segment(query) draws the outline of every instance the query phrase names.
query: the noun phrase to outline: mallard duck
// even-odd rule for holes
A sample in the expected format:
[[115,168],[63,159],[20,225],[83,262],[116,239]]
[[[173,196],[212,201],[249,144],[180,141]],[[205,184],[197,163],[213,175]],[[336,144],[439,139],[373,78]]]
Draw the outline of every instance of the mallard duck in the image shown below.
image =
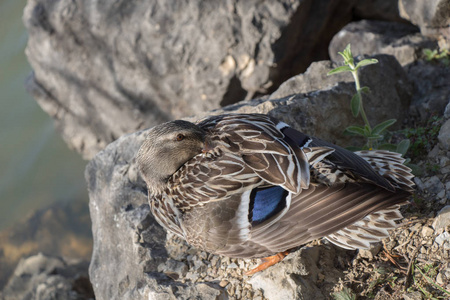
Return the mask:
[[237,258],[260,258],[270,256],[281,259],[290,250],[315,239],[324,238],[345,249],[358,249],[369,248],[370,244],[388,236],[388,230],[397,226],[395,221],[402,218],[398,207],[406,203],[413,190],[411,170],[403,164],[404,160],[400,154],[384,151],[366,151],[352,152],[335,145],[307,135],[272,117],[260,114],[228,114],[210,117],[196,123],[178,120],[156,126],[149,130],[137,156],[140,171],[148,187],[148,195],[152,213],[156,219],[163,227],[186,240],[189,244],[211,253]]

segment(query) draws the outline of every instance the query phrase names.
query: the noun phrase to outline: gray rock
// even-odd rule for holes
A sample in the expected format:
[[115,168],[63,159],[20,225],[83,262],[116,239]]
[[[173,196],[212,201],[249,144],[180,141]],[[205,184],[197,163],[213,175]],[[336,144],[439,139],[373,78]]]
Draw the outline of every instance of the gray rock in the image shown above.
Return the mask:
[[326,59],[328,42],[335,33],[352,18],[352,10],[357,0],[325,1],[292,1],[288,0],[268,1],[218,1],[160,2],[155,0],[143,1],[73,1],[29,0],[24,12],[24,19],[29,35],[26,53],[33,70],[26,86],[44,110],[52,117],[69,146],[89,158],[121,135],[154,125],[170,119],[180,118],[252,98],[255,93],[266,93],[274,89],[287,78],[304,71],[313,60]]
[[400,16],[419,26],[423,35],[434,36],[441,34],[450,38],[450,16],[450,2],[447,0],[400,0],[398,4]]
[[436,194],[440,192],[443,188],[444,190],[444,186],[443,184],[437,176],[432,176],[424,182],[424,186],[426,190],[430,193]]
[[317,285],[319,269],[317,265],[320,255],[319,247],[315,247],[301,250],[289,255],[280,263],[259,273],[255,274],[252,278],[248,280],[254,289],[261,289],[265,297],[272,300],[317,299],[327,299],[325,295]]
[[420,117],[422,121],[426,121],[432,114],[439,116],[443,114],[450,99],[450,74],[448,67],[442,64],[424,61],[418,61],[409,65],[405,69],[411,82],[414,84],[414,90],[412,99],[411,112],[412,114]]
[[438,139],[443,148],[447,150],[450,150],[450,119],[446,121],[445,122],[441,127],[441,128],[439,132]]
[[422,191],[426,189],[426,188],[423,182],[420,178],[416,177],[414,177],[414,180],[413,178],[415,185],[416,183],[417,188]]
[[361,20],[363,21],[353,22],[348,24],[334,36],[329,45],[329,55],[333,61],[342,61],[342,57],[338,54],[350,43],[352,47],[352,52],[355,56],[362,55],[388,54],[395,56],[401,65],[406,65],[414,62],[417,58],[422,56],[422,50],[425,48],[436,48],[438,43],[419,34],[417,28],[409,24],[391,22],[368,20]]
[[444,118],[446,119],[450,119],[450,99],[448,103],[446,106],[444,113]]
[[427,226],[423,226],[425,227],[422,227],[421,236],[425,238],[429,237],[433,235],[434,231],[433,229]]
[[406,300],[422,300],[423,298],[421,292],[417,291],[415,291],[413,292],[406,293],[403,295],[403,299]]
[[51,257],[40,254],[21,260],[8,283],[0,294],[0,299],[11,300],[19,299],[42,300],[81,300],[94,299],[92,287],[89,281],[87,272],[88,266],[88,262],[84,261],[67,261],[61,258]]
[[432,225],[435,230],[437,231],[442,228],[444,229],[449,226],[450,226],[450,205],[447,205],[438,212]]
[[443,249],[446,250],[450,250],[450,236],[449,232],[446,231],[438,235],[435,239],[435,241],[438,245],[443,246]]

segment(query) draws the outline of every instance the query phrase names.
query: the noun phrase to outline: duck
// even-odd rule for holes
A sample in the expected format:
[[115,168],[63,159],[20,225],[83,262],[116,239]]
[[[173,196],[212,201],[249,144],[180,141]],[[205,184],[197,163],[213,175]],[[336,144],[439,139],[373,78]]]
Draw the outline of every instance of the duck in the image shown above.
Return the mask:
[[148,130],[136,157],[139,170],[148,188],[148,198],[152,214],[162,227],[186,240],[188,244],[207,252],[233,258],[264,258],[264,263],[246,274],[252,275],[280,261],[291,251],[313,240],[324,239],[342,248],[351,250],[366,249],[385,238],[402,217],[399,208],[407,203],[414,190],[413,175],[400,154],[383,150],[351,151],[301,132],[269,115],[261,114],[224,114],[205,118],[194,123],[182,120],[176,120],[158,125]]

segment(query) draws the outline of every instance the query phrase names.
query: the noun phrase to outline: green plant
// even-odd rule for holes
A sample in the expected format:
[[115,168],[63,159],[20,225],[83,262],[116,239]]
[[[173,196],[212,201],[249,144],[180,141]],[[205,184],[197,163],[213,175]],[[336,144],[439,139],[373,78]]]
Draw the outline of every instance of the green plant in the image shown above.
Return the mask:
[[436,60],[442,62],[444,65],[449,66],[450,64],[450,52],[446,49],[439,50],[437,49],[432,50],[428,48],[422,50],[425,57],[425,60],[430,61]]
[[356,300],[356,295],[349,289],[350,288],[344,287],[342,291],[334,293],[332,295],[335,300]]
[[351,51],[351,45],[348,44],[344,51],[338,53],[344,58],[344,66],[340,66],[330,71],[327,75],[330,75],[345,72],[350,72],[355,80],[356,93],[351,100],[351,110],[354,117],[356,117],[360,114],[364,122],[364,126],[353,125],[346,128],[344,133],[347,134],[363,136],[366,140],[366,145],[361,149],[382,149],[395,151],[404,155],[409,147],[409,140],[405,139],[396,145],[388,144],[378,144],[383,139],[383,135],[387,130],[391,126],[396,122],[396,119],[390,119],[382,122],[373,127],[370,124],[364,109],[362,95],[370,92],[369,88],[365,86],[361,87],[358,72],[361,67],[378,63],[377,59],[365,59],[360,61],[355,64],[355,60]]

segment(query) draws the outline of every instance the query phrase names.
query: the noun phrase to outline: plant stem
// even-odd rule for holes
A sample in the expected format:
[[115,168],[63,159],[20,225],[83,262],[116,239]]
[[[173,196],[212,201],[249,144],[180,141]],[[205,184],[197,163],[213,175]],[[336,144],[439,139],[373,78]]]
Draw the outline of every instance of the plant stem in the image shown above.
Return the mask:
[[[351,72],[354,78],[356,87],[356,91],[360,100],[360,112],[364,122],[365,122],[365,124],[369,129],[370,133],[372,129],[368,120],[366,114],[364,110],[362,96],[360,84],[358,75],[358,71],[352,63],[350,66],[353,70]],[[368,141],[368,147],[371,148],[372,148],[372,141],[370,138]]]

